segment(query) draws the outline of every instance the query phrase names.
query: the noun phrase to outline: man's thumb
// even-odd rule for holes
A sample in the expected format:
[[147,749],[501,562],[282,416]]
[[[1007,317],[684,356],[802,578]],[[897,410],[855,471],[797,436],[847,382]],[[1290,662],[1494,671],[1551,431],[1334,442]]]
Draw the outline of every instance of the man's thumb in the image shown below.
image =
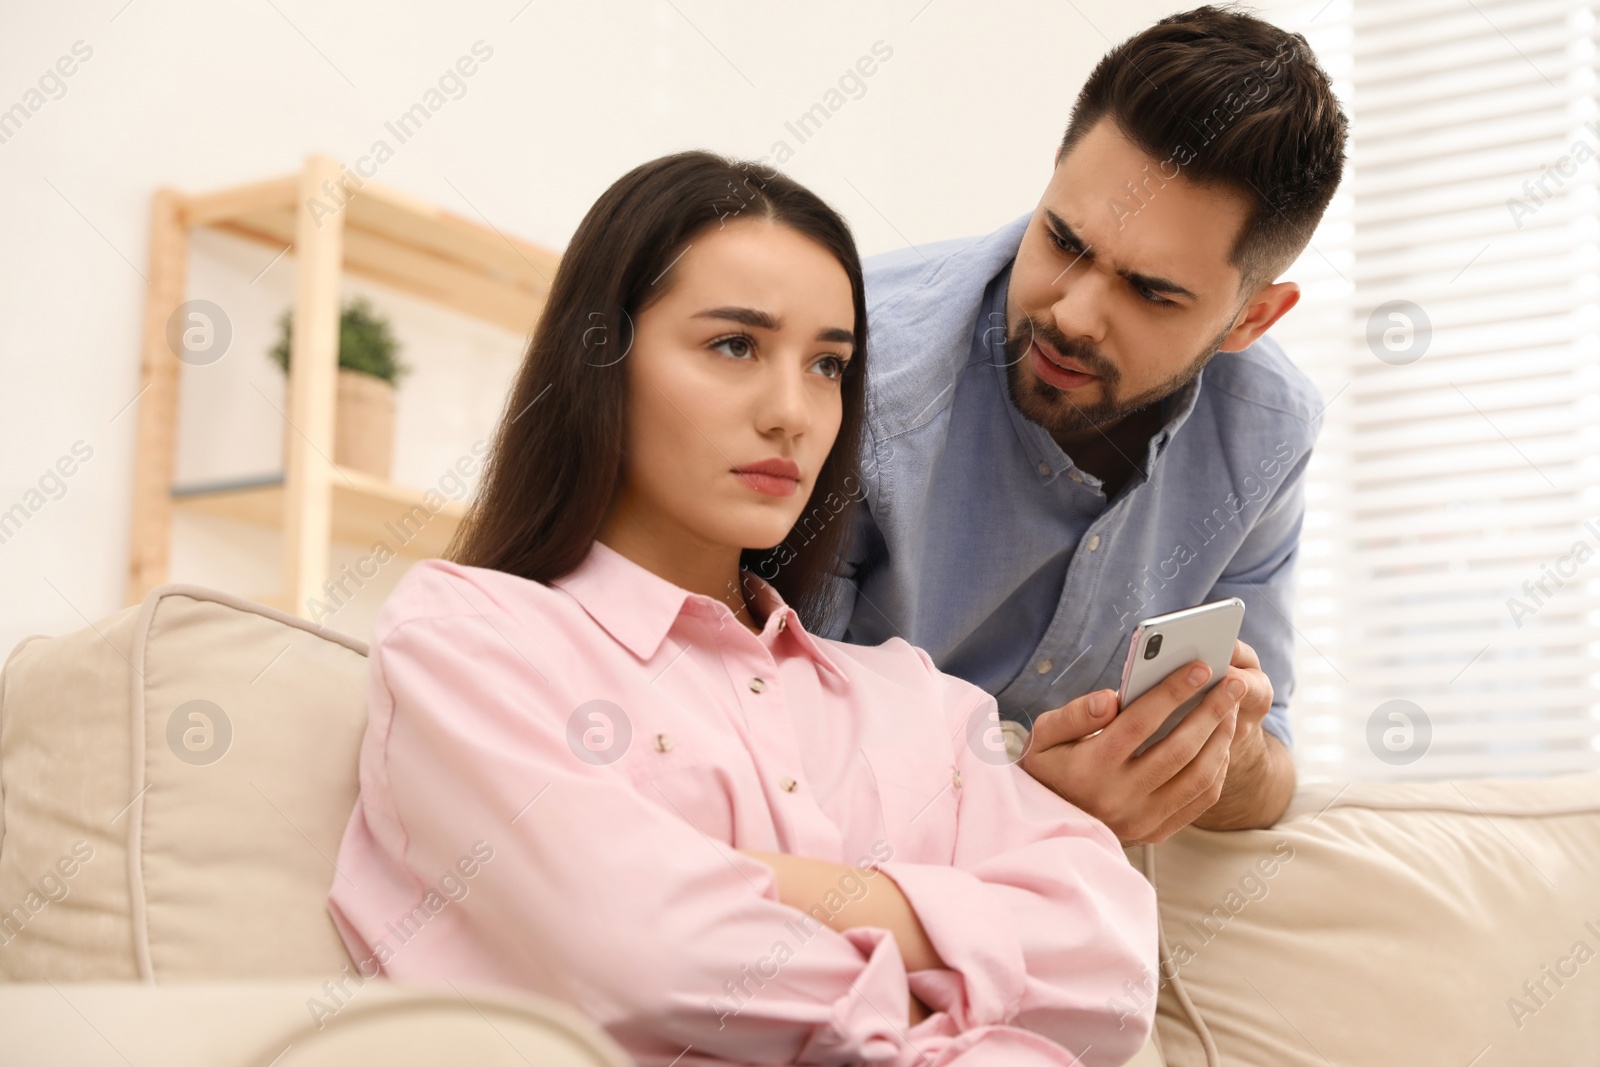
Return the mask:
[[1116,693],[1110,690],[1099,690],[1075,699],[1067,704],[1043,713],[1033,723],[1032,748],[1037,749],[1082,739],[1103,729],[1112,719],[1116,704]]

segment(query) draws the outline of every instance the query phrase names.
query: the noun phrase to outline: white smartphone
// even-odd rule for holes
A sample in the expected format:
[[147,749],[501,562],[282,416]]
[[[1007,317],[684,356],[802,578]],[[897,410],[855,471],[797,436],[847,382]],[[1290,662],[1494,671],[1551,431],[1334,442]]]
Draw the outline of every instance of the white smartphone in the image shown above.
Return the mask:
[[1137,756],[1169,734],[1203,699],[1231,665],[1232,655],[1245,612],[1245,604],[1239,597],[1233,597],[1142,620],[1132,634],[1119,689],[1119,711],[1158,684],[1173,671],[1196,659],[1206,662],[1213,673],[1195,694],[1171,713],[1161,726],[1134,751]]

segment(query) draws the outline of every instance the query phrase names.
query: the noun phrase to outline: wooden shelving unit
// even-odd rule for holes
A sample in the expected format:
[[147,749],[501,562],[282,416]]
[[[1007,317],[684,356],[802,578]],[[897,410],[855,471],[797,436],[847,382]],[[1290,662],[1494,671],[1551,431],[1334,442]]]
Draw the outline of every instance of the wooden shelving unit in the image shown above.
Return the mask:
[[[276,593],[257,598],[302,615],[328,579],[331,540],[366,545],[380,538],[400,548],[384,530],[423,502],[424,492],[332,464],[337,368],[340,275],[345,270],[527,335],[538,320],[560,257],[557,253],[373,182],[352,177],[331,157],[312,155],[298,174],[208,193],[186,194],[163,187],[153,197],[149,279],[144,326],[129,569],[125,603],[136,603],[168,577],[173,514],[179,510],[283,529],[282,585]],[[190,230],[204,225],[281,250],[289,248],[298,267],[289,384],[286,470],[281,480],[175,491],[174,486],[180,360],[167,344],[167,321],[185,300]],[[441,554],[464,513],[464,506],[449,501],[404,542],[402,553],[419,558]]]

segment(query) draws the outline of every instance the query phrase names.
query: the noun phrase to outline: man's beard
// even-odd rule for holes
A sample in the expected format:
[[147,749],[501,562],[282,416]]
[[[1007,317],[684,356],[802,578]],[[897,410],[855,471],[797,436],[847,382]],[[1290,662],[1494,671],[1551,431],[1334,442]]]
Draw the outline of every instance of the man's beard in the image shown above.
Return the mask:
[[[1004,345],[1007,382],[1013,404],[1030,421],[1040,425],[1058,439],[1076,437],[1094,430],[1105,430],[1134,413],[1182,389],[1209,362],[1232,329],[1232,322],[1185,368],[1137,397],[1119,398],[1120,370],[1101,358],[1097,350],[1086,342],[1069,340],[1052,324],[1045,325],[1025,317],[1021,330],[1014,331],[1008,326]],[[1035,337],[1098,377],[1100,398],[1083,404],[1032,374],[1025,380],[1022,362],[1031,358],[1029,350]]]

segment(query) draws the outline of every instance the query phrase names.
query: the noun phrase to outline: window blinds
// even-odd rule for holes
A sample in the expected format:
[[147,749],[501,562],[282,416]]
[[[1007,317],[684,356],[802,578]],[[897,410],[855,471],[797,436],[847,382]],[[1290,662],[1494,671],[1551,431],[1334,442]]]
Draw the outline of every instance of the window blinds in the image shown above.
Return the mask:
[[1600,111],[1594,0],[1280,0],[1261,14],[1311,41],[1352,121],[1345,182],[1311,245],[1287,276],[1303,284],[1302,302],[1272,332],[1324,393],[1324,426],[1311,463],[1297,589],[1297,688],[1290,702],[1302,780],[1533,775],[1600,769],[1600,183]]

